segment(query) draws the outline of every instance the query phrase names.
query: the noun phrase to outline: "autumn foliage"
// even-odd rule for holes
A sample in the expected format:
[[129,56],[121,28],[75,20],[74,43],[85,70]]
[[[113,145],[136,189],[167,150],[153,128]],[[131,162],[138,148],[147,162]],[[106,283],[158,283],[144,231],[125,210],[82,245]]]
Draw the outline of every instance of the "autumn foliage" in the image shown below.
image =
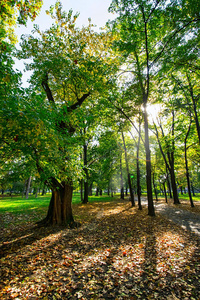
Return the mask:
[[198,237],[184,230],[158,215],[154,218],[148,216],[146,210],[140,211],[136,208],[132,208],[129,202],[116,200],[111,202],[89,204],[85,206],[81,204],[73,205],[74,213],[83,225],[73,230],[56,227],[52,228],[33,228],[33,223],[18,225],[13,224],[2,232],[0,250],[1,258],[1,290],[0,295],[1,299],[143,299],[199,299],[200,295],[199,290],[200,269],[199,258],[199,241]]

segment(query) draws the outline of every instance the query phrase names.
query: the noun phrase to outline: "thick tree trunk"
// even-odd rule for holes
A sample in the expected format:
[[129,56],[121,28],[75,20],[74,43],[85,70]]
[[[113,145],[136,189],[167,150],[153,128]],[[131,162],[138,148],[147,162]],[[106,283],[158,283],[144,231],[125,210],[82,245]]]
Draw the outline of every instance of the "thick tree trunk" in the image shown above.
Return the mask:
[[78,224],[74,222],[74,220],[72,212],[72,200],[73,188],[71,184],[69,183],[62,182],[62,187],[60,186],[59,185],[56,189],[55,185],[52,189],[52,195],[49,206],[47,215],[45,219],[39,222],[38,221],[38,225],[42,225],[46,226],[53,225],[61,225],[68,226],[72,228],[76,227],[79,225]]
[[144,122],[145,138],[145,142],[146,160],[146,178],[147,190],[148,208],[148,215],[153,216],[155,216],[155,212],[154,208],[152,191],[152,187],[151,168],[151,159],[149,141],[148,124],[148,120],[146,108],[146,101],[144,101],[144,114],[143,112],[144,118]]

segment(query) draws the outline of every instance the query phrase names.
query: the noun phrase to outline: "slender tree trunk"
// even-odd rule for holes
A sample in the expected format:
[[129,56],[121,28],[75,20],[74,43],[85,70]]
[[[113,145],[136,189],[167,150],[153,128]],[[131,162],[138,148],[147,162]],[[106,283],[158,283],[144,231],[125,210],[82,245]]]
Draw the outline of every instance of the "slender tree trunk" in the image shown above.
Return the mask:
[[146,106],[147,101],[144,101],[144,114],[143,112],[144,118],[144,123],[145,137],[145,141],[146,159],[146,179],[147,189],[148,207],[148,215],[153,216],[155,216],[155,213],[153,201],[152,188],[151,169],[151,159],[149,141],[148,124],[148,120]]
[[180,201],[179,200],[177,188],[175,175],[174,168],[174,167],[173,165],[170,169],[170,174],[171,180],[172,190],[173,194],[174,204],[180,204]]
[[110,194],[110,186],[108,185],[107,195],[109,196]]
[[83,202],[83,179],[81,179],[80,184],[80,193],[81,195],[80,194],[81,198],[81,202]]
[[29,194],[30,190],[31,179],[31,175],[28,179],[27,183],[26,192],[26,197],[24,198],[28,199]]
[[134,195],[132,187],[130,174],[129,169],[128,158],[127,154],[127,150],[126,146],[123,131],[122,133],[122,138],[124,147],[125,157],[126,167],[128,180],[128,184],[130,192],[130,198],[132,205],[133,208],[135,205]]
[[127,179],[125,186],[125,195],[128,196],[128,181]]
[[172,186],[173,196],[174,200],[174,204],[180,204],[177,188],[176,181],[174,166],[174,152],[175,148],[174,137],[174,128],[175,118],[174,109],[172,112],[172,149],[170,153],[168,152],[169,159],[170,165],[171,182]]
[[155,192],[156,201],[158,201],[157,192],[155,182],[155,172],[153,172],[153,177],[152,175],[153,180],[154,194]]
[[46,218],[37,224],[47,226],[52,225],[62,225],[69,226],[73,228],[78,226],[78,224],[74,222],[74,220],[72,212],[72,205],[71,207],[72,201],[73,187],[71,183],[62,182],[62,184],[58,184],[56,188],[55,183],[52,189],[52,195],[49,206],[48,212]]
[[166,167],[167,177],[166,176],[167,184],[167,185],[169,193],[170,199],[172,199],[171,185],[169,178],[168,172]]
[[122,161],[120,157],[120,169],[121,183],[121,199],[124,199],[124,187],[123,180],[122,165]]
[[84,157],[84,167],[85,177],[86,177],[84,181],[84,197],[83,202],[84,204],[88,203],[88,178],[89,180],[87,165],[87,146],[88,145],[84,144],[83,149],[84,149],[83,153]]
[[163,182],[163,187],[165,196],[165,200],[167,204],[168,203],[166,190],[165,183],[166,182]]
[[184,145],[185,155],[185,159],[186,175],[188,188],[188,192],[190,201],[191,207],[194,207],[194,205],[191,192],[190,185],[189,167],[188,166],[187,151],[187,138],[188,138],[191,126],[191,122],[190,124],[185,138]]
[[141,131],[141,120],[139,116],[139,132],[137,146],[137,161],[136,165],[137,171],[137,190],[138,202],[138,206],[139,210],[142,210],[141,199],[141,191],[140,174],[140,165],[139,161],[140,159],[139,155],[140,147]]
[[[171,185],[173,193],[174,204],[180,204],[178,196],[177,188],[176,183],[175,173],[174,168],[174,142],[173,140],[172,150],[167,150],[167,157],[163,151],[161,143],[159,137],[157,128],[155,124],[154,123],[154,127],[156,131],[156,135],[159,145],[160,150],[164,160],[166,167],[170,174],[171,181]],[[173,136],[174,134],[174,114],[173,114],[172,133]],[[164,134],[163,129],[161,124],[160,123],[160,127],[162,131],[162,135],[164,138]],[[168,161],[167,163],[167,158],[168,156]],[[169,145],[166,146],[169,148]]]

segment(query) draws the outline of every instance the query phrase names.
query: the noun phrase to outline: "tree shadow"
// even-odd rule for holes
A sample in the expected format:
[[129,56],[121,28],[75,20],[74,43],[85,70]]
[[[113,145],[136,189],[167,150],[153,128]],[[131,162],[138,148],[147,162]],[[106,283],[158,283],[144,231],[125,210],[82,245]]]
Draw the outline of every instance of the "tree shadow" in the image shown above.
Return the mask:
[[[160,222],[158,217],[152,218],[146,215],[148,211],[142,212],[123,206],[120,213],[103,215],[92,227],[87,225],[73,230],[63,230],[63,228],[35,228],[33,235],[25,237],[25,233],[32,234],[31,229],[21,232],[22,243],[19,251],[17,241],[12,241],[7,252],[8,256],[3,262],[1,270],[9,273],[2,273],[2,286],[6,285],[3,280],[11,282],[13,289],[18,287],[22,293],[21,300],[29,296],[25,292],[30,290],[30,286],[35,287],[36,291],[32,296],[36,296],[37,290],[41,291],[43,298],[52,299],[77,299],[82,297],[86,299],[161,299],[171,299],[173,289],[178,288],[174,292],[180,299],[184,299],[184,281],[191,287],[191,282],[197,290],[193,297],[198,300],[198,281],[200,269],[194,263],[199,257],[199,246],[196,246],[194,253],[183,265],[183,271],[177,275],[183,280],[181,282],[171,270],[168,274],[159,273],[157,266],[158,256],[164,255],[161,260],[165,260],[164,254],[159,253],[158,242],[159,234],[167,234],[168,229],[175,231],[168,221]],[[12,279],[20,278],[21,285]],[[94,220],[97,213],[95,209],[93,218]],[[89,210],[86,206],[84,213]],[[186,239],[185,249],[188,245]],[[11,257],[15,258],[11,263]]]
[[57,233],[62,230],[67,228],[58,226],[50,227],[40,227],[36,225],[34,225],[27,228],[16,231],[18,232],[14,232],[8,237],[3,239],[3,240],[0,245],[0,258],[4,257],[11,253],[13,250],[13,252],[18,251],[22,248],[28,245],[30,245],[39,240],[49,235]]

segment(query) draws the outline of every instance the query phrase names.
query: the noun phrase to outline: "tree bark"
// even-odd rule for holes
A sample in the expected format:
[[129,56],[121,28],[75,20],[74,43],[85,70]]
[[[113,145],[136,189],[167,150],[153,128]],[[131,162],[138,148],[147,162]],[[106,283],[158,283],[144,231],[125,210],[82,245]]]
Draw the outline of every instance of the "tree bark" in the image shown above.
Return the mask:
[[83,179],[81,179],[80,184],[80,190],[81,202],[83,202]]
[[71,183],[69,182],[62,182],[62,184],[57,185],[52,188],[52,194],[51,198],[47,215],[45,219],[39,222],[38,221],[38,225],[42,225],[46,226],[53,225],[61,225],[68,226],[71,228],[77,227],[79,225],[78,224],[74,222],[73,214],[72,213],[72,201],[73,187]]
[[84,167],[85,177],[86,177],[84,181],[84,197],[83,202],[84,204],[88,203],[88,196],[89,192],[88,185],[88,178],[89,180],[87,165],[87,146],[85,143],[83,147],[84,149],[83,153],[84,155]]
[[143,112],[144,118],[144,123],[145,137],[145,141],[146,159],[146,179],[147,189],[148,207],[148,215],[153,216],[155,216],[155,212],[154,208],[152,191],[152,187],[151,168],[151,159],[149,143],[148,124],[148,120],[146,108],[146,102],[144,102],[144,114]]
[[168,203],[166,190],[165,186],[165,182],[163,182],[163,187],[165,196],[165,200],[167,204]]
[[191,207],[194,207],[194,203],[193,202],[191,190],[190,185],[189,167],[188,166],[187,151],[187,138],[188,138],[191,126],[191,121],[185,138],[184,143],[185,160],[186,174],[188,188],[188,192],[190,201]]
[[152,175],[153,180],[154,194],[155,192],[156,201],[158,201],[157,192],[155,182],[155,172],[153,172],[153,177]]
[[29,194],[30,190],[31,179],[31,175],[28,179],[27,184],[26,190],[26,194],[25,198],[28,199]]
[[96,191],[95,197],[96,196],[100,195],[99,194],[99,188],[97,186]]
[[124,187],[123,180],[122,165],[122,161],[120,157],[120,170],[121,184],[121,199],[125,200],[124,199]]
[[128,180],[128,184],[130,192],[130,198],[132,206],[133,208],[135,205],[134,195],[132,187],[130,174],[129,169],[128,158],[127,154],[127,150],[126,146],[123,131],[122,133],[122,138],[124,147],[125,157],[126,167]]
[[[167,157],[166,156],[163,150],[160,140],[157,128],[155,124],[154,123],[155,132],[159,146],[160,150],[164,160],[165,164],[166,167],[169,172],[171,180],[171,186],[173,193],[174,204],[180,204],[178,196],[177,188],[176,183],[175,173],[174,166],[174,145],[172,146],[173,150],[168,150],[169,149],[169,145],[167,145]],[[163,129],[161,123],[160,126],[162,133],[163,138],[164,136],[164,134]],[[173,115],[173,119],[172,132],[173,132],[174,121],[174,117]],[[168,161],[167,159],[168,157]]]

